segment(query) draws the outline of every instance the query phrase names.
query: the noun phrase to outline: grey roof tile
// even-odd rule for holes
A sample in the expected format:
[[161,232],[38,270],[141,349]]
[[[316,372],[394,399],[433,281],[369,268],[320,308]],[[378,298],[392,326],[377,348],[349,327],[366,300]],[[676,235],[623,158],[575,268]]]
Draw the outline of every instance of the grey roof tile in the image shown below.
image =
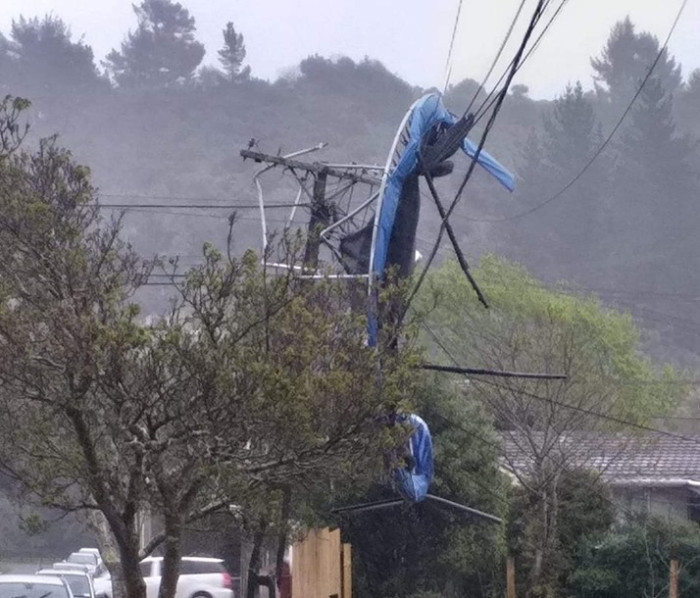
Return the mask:
[[587,432],[574,431],[550,436],[540,432],[502,432],[504,453],[501,461],[506,468],[525,474],[531,470],[536,458],[551,459],[554,463],[566,465],[572,468],[583,467],[599,471],[607,481],[621,481],[627,478],[640,478],[665,480],[673,478],[683,478],[700,480],[700,437],[687,439],[657,435],[628,435],[617,433]]

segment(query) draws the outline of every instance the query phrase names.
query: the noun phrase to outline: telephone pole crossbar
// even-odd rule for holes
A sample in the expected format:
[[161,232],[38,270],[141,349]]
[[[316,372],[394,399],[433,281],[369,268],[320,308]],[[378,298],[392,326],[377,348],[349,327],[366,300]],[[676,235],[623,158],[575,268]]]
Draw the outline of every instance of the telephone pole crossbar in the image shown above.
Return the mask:
[[375,186],[381,184],[381,179],[370,175],[355,172],[351,172],[318,162],[305,162],[276,155],[272,155],[244,149],[240,151],[240,155],[245,159],[251,159],[259,163],[266,162],[272,165],[278,165],[288,168],[299,170],[305,170],[317,174],[324,174],[336,178]]

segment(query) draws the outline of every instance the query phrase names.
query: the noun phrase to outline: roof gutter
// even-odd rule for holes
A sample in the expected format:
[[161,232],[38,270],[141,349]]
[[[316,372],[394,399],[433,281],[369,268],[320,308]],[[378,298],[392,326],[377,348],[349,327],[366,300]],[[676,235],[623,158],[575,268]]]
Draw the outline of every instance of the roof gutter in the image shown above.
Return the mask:
[[695,489],[700,489],[700,481],[683,478],[668,478],[664,479],[643,477],[623,479],[604,479],[605,483],[612,487],[689,487]]

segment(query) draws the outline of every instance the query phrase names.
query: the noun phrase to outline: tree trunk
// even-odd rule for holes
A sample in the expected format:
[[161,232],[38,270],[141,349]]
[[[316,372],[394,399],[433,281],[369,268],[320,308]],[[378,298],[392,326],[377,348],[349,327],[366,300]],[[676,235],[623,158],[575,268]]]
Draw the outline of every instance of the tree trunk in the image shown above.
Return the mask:
[[547,538],[548,529],[549,509],[548,492],[545,487],[540,494],[540,519],[539,534],[535,541],[535,546],[533,564],[530,574],[530,589],[538,585],[541,580],[548,541]]
[[90,524],[96,534],[100,551],[105,564],[110,572],[113,598],[146,598],[146,587],[140,570],[139,547],[139,535],[132,516],[119,515],[112,511],[113,518],[110,522],[103,512],[94,511],[90,519]]
[[[124,598],[146,598],[146,586],[140,569],[139,550],[139,536],[135,529],[129,535],[129,540],[128,545],[121,546],[121,560],[122,578],[120,581],[125,590],[125,594]],[[115,580],[113,580],[113,585],[116,585]]]
[[284,557],[286,550],[287,541],[288,523],[290,515],[291,505],[291,487],[286,485],[283,489],[283,493],[280,520],[280,528],[277,540],[277,550],[275,568],[275,576],[278,586],[283,574]]
[[559,509],[558,488],[559,474],[553,475],[551,488],[549,493],[551,504],[548,524],[549,526],[548,534],[547,559],[549,565],[548,570],[548,577],[552,579],[556,578],[556,574],[553,569],[555,564],[556,551],[558,546],[558,513]]
[[102,560],[110,575],[111,591],[112,598],[125,598],[124,585],[124,579],[119,549],[113,534],[106,519],[101,511],[92,510],[88,512],[87,520],[88,525],[95,535]]
[[268,526],[267,519],[263,516],[261,518],[253,539],[253,546],[250,558],[248,570],[248,578],[246,592],[246,598],[255,598],[258,586],[258,575],[261,564],[261,553],[265,532]]
[[164,543],[164,557],[162,562],[161,579],[158,598],[174,598],[177,588],[180,566],[180,556],[182,529],[182,518],[176,514],[170,513],[165,515],[164,520],[164,531],[166,537]]

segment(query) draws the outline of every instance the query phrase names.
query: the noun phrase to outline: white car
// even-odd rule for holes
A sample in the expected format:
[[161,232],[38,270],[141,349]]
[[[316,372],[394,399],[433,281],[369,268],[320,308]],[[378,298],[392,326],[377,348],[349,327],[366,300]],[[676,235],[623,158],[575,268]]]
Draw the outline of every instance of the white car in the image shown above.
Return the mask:
[[[180,571],[175,598],[233,598],[232,579],[224,567],[222,559],[198,557],[182,557],[180,565]],[[157,598],[161,579],[162,557],[149,557],[140,562],[141,571],[146,584],[147,598]]]
[[92,553],[84,552],[74,552],[67,557],[66,562],[82,565],[89,567],[90,573],[94,574],[97,570],[100,563],[99,556]]
[[83,547],[78,550],[78,553],[83,553],[92,554],[96,556],[97,562],[97,568],[95,573],[95,577],[103,574],[106,570],[100,551],[96,548]]
[[58,576],[22,575],[0,575],[0,598],[73,598],[73,595],[68,584],[65,580]]
[[95,595],[92,576],[85,571],[81,571],[75,568],[69,568],[65,569],[43,569],[38,571],[36,575],[45,576],[60,576],[68,583],[75,598],[96,598]]
[[99,576],[95,576],[93,579],[93,585],[96,597],[97,598],[111,598],[112,594],[112,584],[111,577],[108,571],[104,570],[106,572]]

